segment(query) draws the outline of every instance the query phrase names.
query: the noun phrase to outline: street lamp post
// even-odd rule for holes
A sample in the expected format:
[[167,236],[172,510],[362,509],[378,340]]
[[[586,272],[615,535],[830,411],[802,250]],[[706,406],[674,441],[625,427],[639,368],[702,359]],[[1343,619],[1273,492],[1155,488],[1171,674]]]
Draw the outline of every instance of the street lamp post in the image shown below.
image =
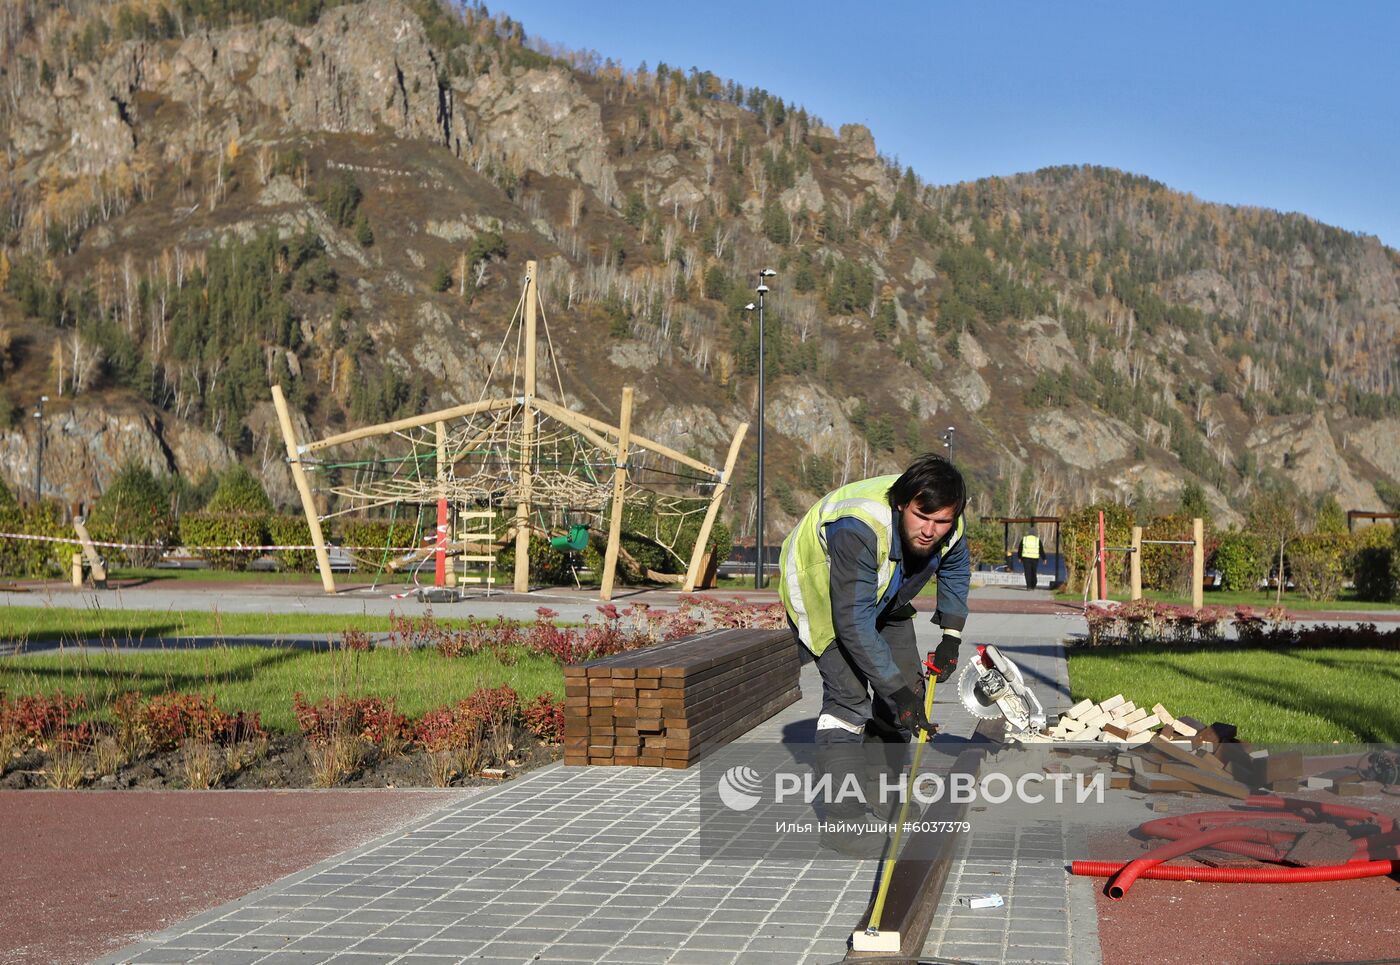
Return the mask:
[[[765,562],[764,529],[765,381],[765,319],[764,302],[766,293],[770,290],[766,283],[767,279],[776,276],[777,272],[769,267],[758,272],[759,283],[755,290],[759,298],[757,307],[759,315],[758,340],[758,385],[757,480],[755,590],[763,587]],[[751,311],[754,307],[751,303],[745,307]]]
[[42,469],[45,440],[43,417],[43,406],[50,398],[45,395],[41,395],[37,408],[33,415],[35,419],[38,432],[37,452],[35,468],[35,484],[36,502],[42,501]]
[[953,447],[955,427],[948,425],[942,438],[947,452],[947,456],[950,463],[954,463],[954,445]]

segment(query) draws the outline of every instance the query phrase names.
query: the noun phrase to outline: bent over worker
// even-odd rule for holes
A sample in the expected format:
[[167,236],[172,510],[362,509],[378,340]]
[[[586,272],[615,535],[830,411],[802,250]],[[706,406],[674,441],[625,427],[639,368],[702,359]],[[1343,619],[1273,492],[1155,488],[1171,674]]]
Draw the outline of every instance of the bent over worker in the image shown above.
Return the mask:
[[933,618],[943,631],[932,661],[941,681],[955,668],[966,615],[971,562],[962,529],[966,487],[959,471],[942,455],[922,455],[899,476],[882,476],[851,483],[828,494],[809,510],[782,544],[780,594],[796,637],[812,652],[824,686],[816,733],[817,764],[830,775],[857,771],[863,764],[862,745],[869,737],[891,742],[909,741],[916,729],[935,730],[924,713],[924,684],[913,624],[913,600],[933,576],[938,575],[937,611]]

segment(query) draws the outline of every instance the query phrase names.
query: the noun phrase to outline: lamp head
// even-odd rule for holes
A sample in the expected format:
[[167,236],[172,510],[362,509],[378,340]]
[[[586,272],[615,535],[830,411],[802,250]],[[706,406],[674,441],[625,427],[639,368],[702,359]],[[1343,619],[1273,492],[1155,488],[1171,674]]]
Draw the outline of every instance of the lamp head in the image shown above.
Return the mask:
[[749,303],[744,306],[746,311],[751,311],[755,310],[756,306],[754,303]]
[[776,276],[777,272],[770,268],[764,268],[760,273],[760,277],[763,278],[772,277]]
[[761,294],[766,293],[770,290],[769,287],[761,283],[755,290],[756,292]]

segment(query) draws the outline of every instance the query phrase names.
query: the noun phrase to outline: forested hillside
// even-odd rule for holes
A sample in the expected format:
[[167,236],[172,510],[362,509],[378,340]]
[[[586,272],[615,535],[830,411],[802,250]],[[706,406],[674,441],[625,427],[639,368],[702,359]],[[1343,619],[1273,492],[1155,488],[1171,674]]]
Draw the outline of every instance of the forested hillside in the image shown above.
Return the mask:
[[[769,524],[781,530],[814,494],[861,473],[895,468],[955,427],[956,458],[975,476],[979,511],[1054,512],[1105,495],[1167,509],[1193,481],[1226,520],[1261,486],[1368,510],[1400,500],[1400,255],[1377,242],[1291,214],[1203,203],[1140,175],[1084,165],[942,187],[884,157],[862,126],[830,127],[798,106],[802,91],[769,92],[699,70],[627,66],[535,41],[508,15],[424,0],[340,4],[265,0],[9,3],[0,11],[1,123],[6,150],[0,202],[0,474],[15,492],[29,493],[38,435],[28,413],[41,393],[51,397],[45,496],[90,501],[128,456],[193,482],[237,459],[260,471],[280,502],[293,499],[268,404],[268,383],[279,381],[314,433],[475,398],[517,301],[524,261],[536,258],[567,402],[613,419],[624,383],[638,387],[638,431],[716,461],[736,423],[755,418],[758,321],[746,310],[761,267],[777,270],[766,305]],[[747,445],[730,513],[739,535],[752,530],[754,447]]]

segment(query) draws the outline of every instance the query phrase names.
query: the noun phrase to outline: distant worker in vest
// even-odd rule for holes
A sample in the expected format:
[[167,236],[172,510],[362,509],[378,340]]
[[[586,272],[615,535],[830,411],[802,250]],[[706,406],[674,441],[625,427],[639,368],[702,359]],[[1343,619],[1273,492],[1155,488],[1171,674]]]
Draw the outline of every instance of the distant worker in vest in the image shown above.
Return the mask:
[[833,776],[860,772],[865,766],[865,741],[908,742],[919,728],[932,735],[935,728],[925,715],[922,666],[915,638],[913,600],[933,576],[938,576],[935,620],[943,632],[932,658],[940,682],[955,668],[967,611],[971,559],[962,533],[966,488],[961,474],[944,456],[931,454],[921,456],[899,476],[887,475],[855,482],[831,492],[809,510],[782,544],[780,594],[796,636],[814,655],[824,688],[815,739],[818,766]]
[[1021,538],[1017,554],[1022,564],[1027,590],[1036,590],[1038,585],[1038,566],[1042,553],[1040,539],[1033,530]]

